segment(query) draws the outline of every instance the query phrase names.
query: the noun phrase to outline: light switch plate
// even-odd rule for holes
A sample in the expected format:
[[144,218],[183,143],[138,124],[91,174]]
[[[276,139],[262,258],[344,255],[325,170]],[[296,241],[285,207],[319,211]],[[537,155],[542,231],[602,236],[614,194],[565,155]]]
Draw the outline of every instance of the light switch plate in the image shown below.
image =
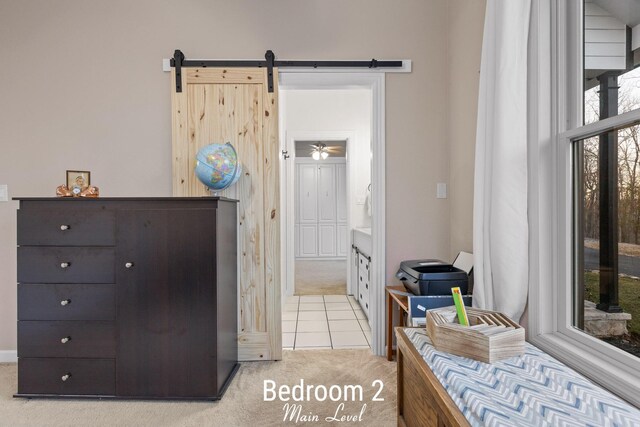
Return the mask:
[[437,183],[437,198],[440,199],[446,199],[447,197],[447,187],[446,183]]
[[7,202],[8,200],[8,185],[0,185],[0,202]]

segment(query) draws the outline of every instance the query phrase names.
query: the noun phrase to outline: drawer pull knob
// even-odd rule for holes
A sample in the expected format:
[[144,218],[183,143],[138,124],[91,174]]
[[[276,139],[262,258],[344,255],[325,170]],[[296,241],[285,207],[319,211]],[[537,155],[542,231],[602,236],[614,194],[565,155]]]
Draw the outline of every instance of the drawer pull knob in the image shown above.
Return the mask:
[[71,300],[70,299],[67,299],[63,300],[59,303],[63,306],[65,306],[71,303]]
[[127,262],[126,264],[125,262],[125,267],[128,269],[133,267],[134,265],[135,264],[131,262]]
[[71,376],[71,374],[69,373],[65,374],[61,377],[62,382],[63,381],[67,381]]
[[60,340],[62,344],[65,344],[71,340],[71,338],[72,337],[69,336],[65,337]]
[[60,265],[60,267],[64,269],[68,268],[71,264],[70,262],[62,262]]
[[71,227],[68,225],[61,225],[60,228],[61,231],[65,231],[70,229]]

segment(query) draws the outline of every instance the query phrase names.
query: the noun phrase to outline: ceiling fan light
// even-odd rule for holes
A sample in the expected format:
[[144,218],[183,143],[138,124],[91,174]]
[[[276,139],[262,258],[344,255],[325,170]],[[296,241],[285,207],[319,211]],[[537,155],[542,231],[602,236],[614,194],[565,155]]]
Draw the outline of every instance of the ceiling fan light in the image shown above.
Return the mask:
[[326,160],[329,155],[329,153],[325,151],[322,151],[320,155],[324,161],[325,158]]
[[313,159],[315,160],[319,160],[320,158],[320,153],[317,151],[313,151],[312,156]]

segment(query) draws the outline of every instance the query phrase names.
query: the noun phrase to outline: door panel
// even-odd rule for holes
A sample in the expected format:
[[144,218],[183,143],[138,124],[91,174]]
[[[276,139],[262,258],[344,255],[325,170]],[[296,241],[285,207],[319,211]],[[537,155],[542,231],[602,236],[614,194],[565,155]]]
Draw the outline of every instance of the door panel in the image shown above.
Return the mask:
[[318,220],[321,222],[335,222],[336,218],[336,190],[335,169],[335,165],[331,164],[318,166],[318,203],[319,207],[318,212]]
[[240,316],[239,321],[239,360],[275,360],[281,358],[280,255],[280,234],[278,120],[278,71],[273,69],[274,91],[268,93],[267,70],[254,68],[186,68],[182,74],[182,92],[175,92],[175,70],[172,71],[173,151],[173,196],[202,196],[208,194],[193,172],[195,155],[200,148],[213,142],[231,142],[237,151],[244,170],[239,182],[230,189],[222,191],[220,195],[239,199],[238,218],[240,276],[239,281]]
[[336,256],[336,228],[335,224],[319,224],[318,229],[319,238],[318,253],[319,256],[328,257],[332,257]]
[[346,257],[348,254],[348,228],[346,224],[337,224],[337,251],[336,255],[340,257]]
[[300,253],[300,257],[314,257],[318,255],[318,226],[315,224],[300,224],[300,239],[299,243]]
[[303,223],[313,223],[317,222],[318,216],[318,204],[317,181],[318,169],[316,165],[310,164],[297,164],[298,174],[298,222]]
[[[210,371],[210,358],[215,355],[216,332],[215,325],[215,294],[216,290],[215,245],[216,209],[199,209],[195,210],[125,210],[118,212],[116,269],[118,309],[117,383],[117,394],[122,396],[191,397],[216,395],[216,373]],[[211,263],[202,263],[201,259],[211,259]],[[128,269],[125,263],[133,263]]]
[[337,221],[342,222],[348,221],[347,204],[347,189],[346,168],[346,164],[336,164],[336,170],[337,192]]

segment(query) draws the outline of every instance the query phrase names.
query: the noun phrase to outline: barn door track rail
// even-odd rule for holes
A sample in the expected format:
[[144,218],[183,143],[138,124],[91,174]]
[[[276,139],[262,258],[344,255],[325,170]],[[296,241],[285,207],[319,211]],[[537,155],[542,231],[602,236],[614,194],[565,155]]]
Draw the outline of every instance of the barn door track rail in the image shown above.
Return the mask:
[[176,92],[182,92],[182,68],[189,67],[196,67],[200,68],[213,67],[248,67],[267,68],[268,72],[268,92],[274,92],[273,75],[273,68],[344,68],[403,68],[403,61],[399,60],[379,60],[373,59],[369,60],[345,61],[281,60],[276,60],[275,55],[272,50],[267,50],[265,54],[265,60],[187,60],[181,50],[175,50],[174,55],[169,64],[175,68],[176,84]]

